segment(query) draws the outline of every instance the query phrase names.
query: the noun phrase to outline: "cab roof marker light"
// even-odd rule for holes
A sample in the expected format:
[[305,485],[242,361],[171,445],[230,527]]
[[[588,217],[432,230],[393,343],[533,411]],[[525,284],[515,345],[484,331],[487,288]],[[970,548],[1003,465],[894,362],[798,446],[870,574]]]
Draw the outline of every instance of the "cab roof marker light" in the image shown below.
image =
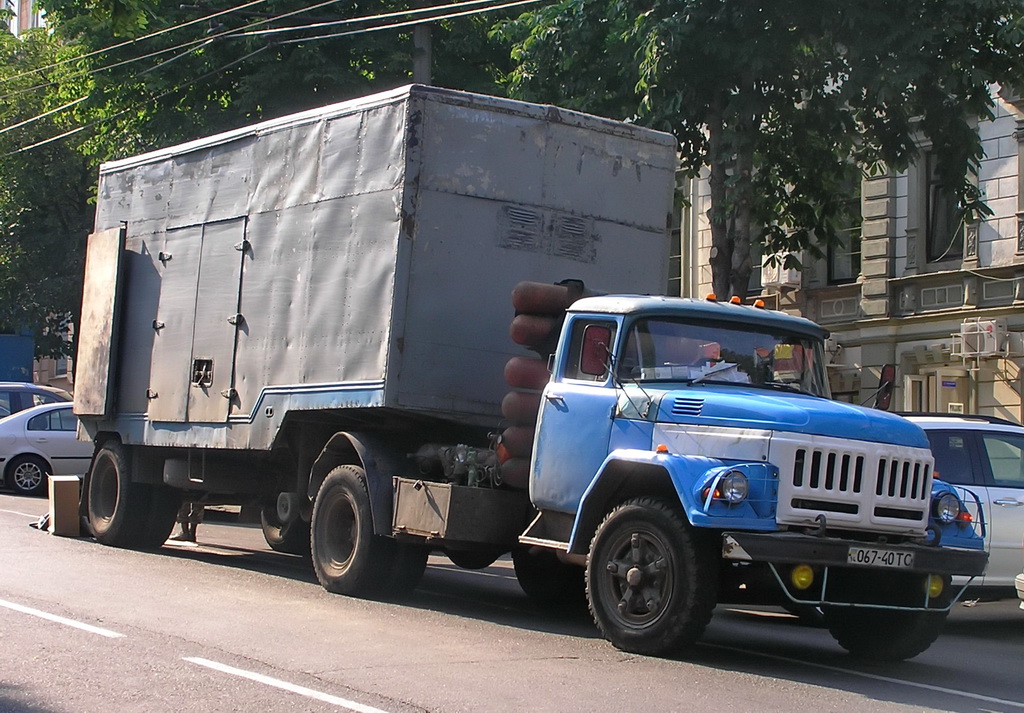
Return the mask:
[[655,450],[657,454],[669,454],[669,449],[666,444],[658,444]]
[[717,302],[717,296],[714,292],[710,292],[705,296],[706,301],[715,302]]
[[761,309],[765,309],[765,301],[759,298],[753,302],[753,306],[756,308]]
[[740,297],[736,295],[734,295],[729,299],[730,304],[733,304],[738,305],[742,304],[742,301]]

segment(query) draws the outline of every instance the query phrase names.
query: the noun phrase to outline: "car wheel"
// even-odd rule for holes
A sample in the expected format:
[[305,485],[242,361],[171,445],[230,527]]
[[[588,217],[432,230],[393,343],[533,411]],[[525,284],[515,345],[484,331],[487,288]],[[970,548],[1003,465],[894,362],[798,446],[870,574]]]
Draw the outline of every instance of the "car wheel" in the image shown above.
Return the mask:
[[6,478],[7,482],[14,492],[24,495],[38,495],[43,493],[47,486],[50,469],[49,465],[41,458],[29,455],[24,455],[14,458],[8,467]]

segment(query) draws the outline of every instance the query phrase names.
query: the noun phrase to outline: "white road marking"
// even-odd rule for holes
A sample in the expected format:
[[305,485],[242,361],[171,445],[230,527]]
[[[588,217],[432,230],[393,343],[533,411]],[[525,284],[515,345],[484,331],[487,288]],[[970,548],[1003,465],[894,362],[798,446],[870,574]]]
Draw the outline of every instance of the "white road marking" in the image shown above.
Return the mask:
[[37,520],[43,515],[39,514],[33,514],[10,510],[4,509],[0,509],[0,512],[10,514],[31,518]]
[[837,673],[889,683],[913,687],[954,696],[958,696],[980,701],[1019,708],[1024,708],[1024,702],[1002,699],[969,692],[869,673],[781,656],[755,652],[740,648],[716,644],[702,644],[708,647],[756,656],[792,664],[807,666]]
[[39,610],[24,606],[4,600],[0,600],[0,606],[22,613],[27,614],[99,635],[110,638],[119,638],[124,636],[123,634],[62,617]]
[[318,691],[249,671],[228,666],[208,659],[196,657],[185,657],[183,660],[228,674],[240,677],[324,702],[360,713],[389,713],[380,709],[365,705]]

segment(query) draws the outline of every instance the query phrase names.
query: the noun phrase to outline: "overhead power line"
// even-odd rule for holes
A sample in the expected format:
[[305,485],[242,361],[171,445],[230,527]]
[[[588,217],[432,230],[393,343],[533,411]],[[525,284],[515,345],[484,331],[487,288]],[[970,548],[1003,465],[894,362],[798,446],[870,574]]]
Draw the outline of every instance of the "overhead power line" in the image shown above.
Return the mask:
[[67,59],[7,77],[0,78],[0,84],[27,76],[44,72],[70,63],[77,62],[101,54],[142,42],[149,39],[196,24],[206,22],[220,16],[242,10],[267,1],[265,0],[252,0],[245,4],[218,12],[159,30],[145,35],[92,51],[83,55]]
[[[179,44],[178,46],[150,53],[143,57],[116,63],[105,68],[93,69],[90,73],[107,69],[185,48],[185,52],[139,73],[140,75],[153,71],[194,51],[197,45],[206,45],[218,38],[241,38],[266,34],[278,31],[294,31],[316,27],[345,25],[399,17],[416,16],[468,5],[483,5],[483,7],[393,23],[388,23],[347,31],[280,41],[274,44],[293,44],[365,34],[390,29],[397,29],[421,24],[425,22],[451,19],[544,2],[550,0],[522,0],[493,4],[494,0],[477,0],[368,16],[306,26],[253,32],[252,28],[336,3],[342,0],[325,0],[324,2],[255,22],[237,30],[230,30],[197,40]],[[269,44],[221,67],[131,106],[108,117],[91,122],[53,137],[14,150],[3,155],[8,156],[48,144],[117,118],[149,102],[157,100],[236,65],[274,45]],[[84,101],[88,97],[82,97],[69,104],[25,120],[15,125],[0,129],[1,133],[29,124]],[[206,16],[199,21],[204,21],[231,11],[224,11],[214,15]],[[247,7],[265,0],[255,0],[239,7]],[[146,36],[151,37],[167,32],[169,29]],[[193,23],[185,23],[175,28],[179,28]],[[131,42],[115,46],[120,47]]]
[[218,68],[147,99],[136,103],[110,116],[99,119],[63,133],[11,151],[2,155],[6,157],[27,151],[63,139],[87,129],[106,123],[125,114],[132,112],[148,103],[162,98],[230,68],[269,48],[268,44]]
[[[397,23],[393,23],[348,31],[279,41],[283,45],[344,37],[391,29],[395,29],[423,24],[424,18]],[[428,18],[430,20],[438,20],[451,19],[514,7],[540,3],[548,0],[515,0],[517,1],[490,6],[485,8],[454,13]]]
[[[370,16],[328,21],[322,21],[301,26],[293,26],[253,31],[243,31],[244,36],[255,36],[276,34],[288,32],[311,30],[362,23],[377,20],[386,20],[398,17],[418,17],[447,9],[473,7],[484,5],[489,7],[472,12],[434,17],[424,17],[412,24],[417,24],[436,19],[447,19],[477,12],[487,12],[518,4],[528,4],[524,2],[515,2],[503,5],[495,4],[501,0],[469,0],[462,2],[453,2],[447,4],[427,7],[413,8]],[[386,27],[400,27],[405,25],[400,23]],[[528,2],[540,2],[543,0],[528,0]]]

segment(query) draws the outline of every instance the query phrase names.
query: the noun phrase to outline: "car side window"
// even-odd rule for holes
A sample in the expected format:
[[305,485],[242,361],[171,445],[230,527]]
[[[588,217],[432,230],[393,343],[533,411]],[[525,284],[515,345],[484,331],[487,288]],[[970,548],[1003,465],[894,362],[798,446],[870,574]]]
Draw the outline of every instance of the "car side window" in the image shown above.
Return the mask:
[[931,449],[935,460],[935,476],[939,479],[948,483],[969,485],[977,483],[971,458],[968,438],[963,432],[947,431],[930,431],[926,432],[931,445]]
[[994,484],[999,486],[1024,488],[1024,438],[1014,436],[1007,434],[986,433],[982,436],[983,450],[988,463]]
[[27,422],[27,430],[32,431],[47,431],[51,430],[51,413],[44,413],[33,417]]
[[45,404],[58,402],[59,400],[55,395],[36,393],[32,393],[31,396],[32,406],[36,406]]
[[14,411],[12,400],[13,393],[6,391],[0,391],[0,417],[11,415]]
[[78,424],[78,417],[73,413],[71,409],[61,409],[53,413],[59,418],[59,430],[64,431],[76,431]]

